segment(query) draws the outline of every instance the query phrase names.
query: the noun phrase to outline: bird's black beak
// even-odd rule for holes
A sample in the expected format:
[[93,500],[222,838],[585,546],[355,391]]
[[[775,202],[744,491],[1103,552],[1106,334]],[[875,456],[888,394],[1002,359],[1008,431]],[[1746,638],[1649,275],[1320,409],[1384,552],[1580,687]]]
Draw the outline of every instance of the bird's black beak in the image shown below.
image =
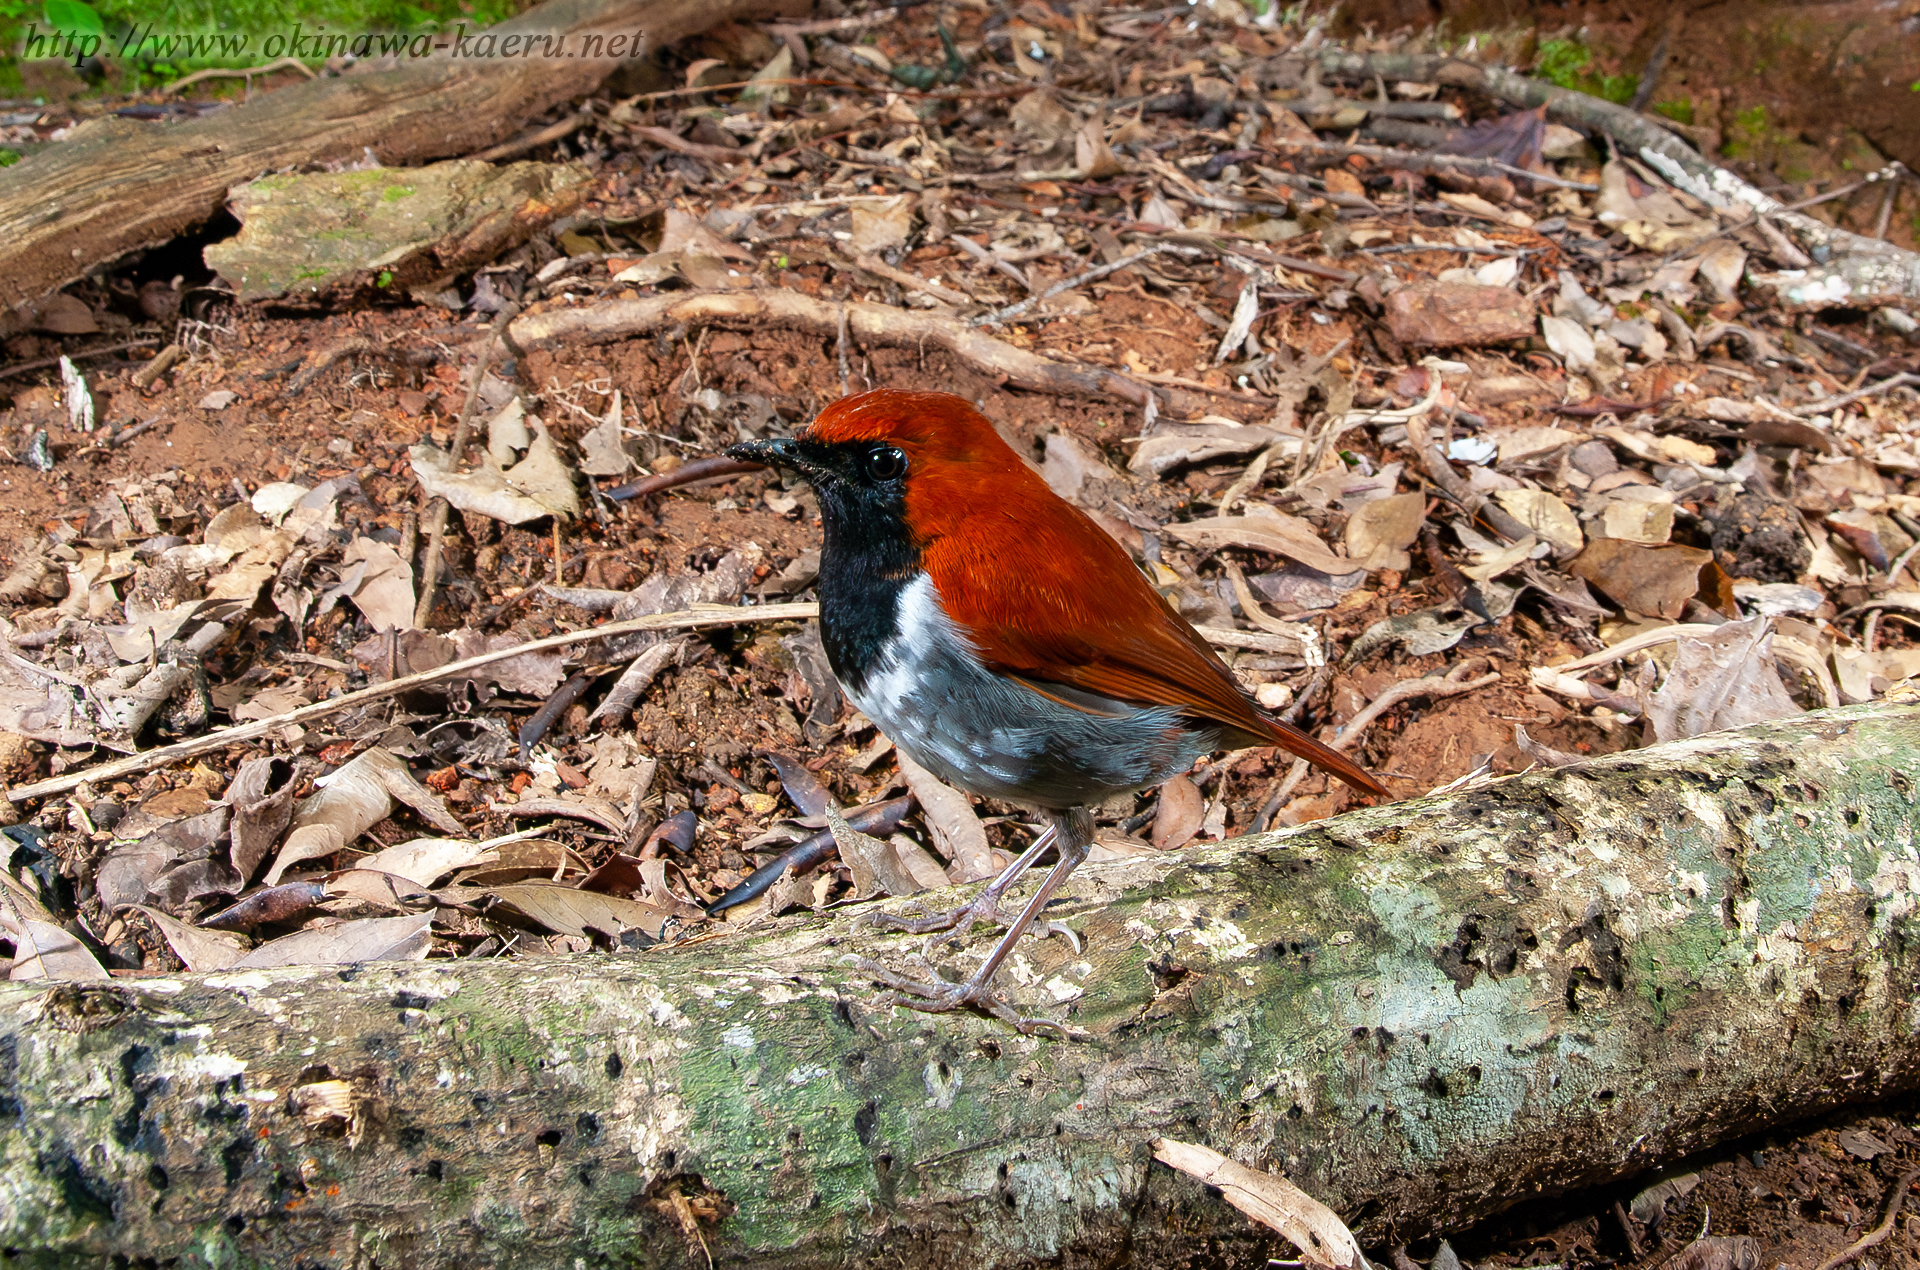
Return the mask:
[[798,443],[787,437],[738,443],[725,450],[728,457],[761,463],[771,467],[786,468],[807,477],[819,471],[818,465],[810,461],[801,453]]

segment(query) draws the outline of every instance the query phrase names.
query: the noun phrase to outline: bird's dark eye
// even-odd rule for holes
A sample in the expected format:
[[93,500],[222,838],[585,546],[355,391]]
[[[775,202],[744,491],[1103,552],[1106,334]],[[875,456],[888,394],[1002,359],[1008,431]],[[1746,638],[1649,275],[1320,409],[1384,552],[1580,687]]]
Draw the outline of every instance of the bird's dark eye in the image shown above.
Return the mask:
[[887,482],[897,480],[905,474],[908,466],[908,459],[904,452],[897,447],[881,446],[868,450],[863,459],[865,474],[871,479],[878,482]]

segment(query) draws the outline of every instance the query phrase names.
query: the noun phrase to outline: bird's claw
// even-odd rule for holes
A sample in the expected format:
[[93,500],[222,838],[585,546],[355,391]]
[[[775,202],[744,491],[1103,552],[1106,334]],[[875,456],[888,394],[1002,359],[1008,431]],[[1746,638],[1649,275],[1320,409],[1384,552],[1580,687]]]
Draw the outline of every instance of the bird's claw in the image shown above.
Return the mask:
[[923,911],[903,914],[875,912],[870,919],[874,925],[911,934],[936,934],[952,930],[965,931],[982,921],[1004,927],[1012,924],[1017,918],[999,907],[998,898],[984,894],[949,911],[928,914]]
[[881,1004],[894,1005],[929,1013],[942,1013],[972,1005],[1013,1026],[1024,1035],[1033,1035],[1042,1030],[1049,1030],[1063,1040],[1084,1039],[1084,1034],[1075,1032],[1056,1020],[1025,1016],[1007,998],[978,978],[959,983],[936,979],[931,981],[915,979],[891,969],[874,960],[862,958],[856,964],[857,970],[892,990],[881,998]]
[[[929,936],[922,948],[922,956],[930,958],[933,945],[938,942],[937,936],[949,932],[956,938],[983,922],[1004,928],[1011,927],[1018,919],[1017,914],[1011,914],[999,906],[998,897],[983,894],[968,903],[942,913],[899,914],[875,912],[870,919],[875,926],[900,932]],[[1079,955],[1082,947],[1077,933],[1060,921],[1035,922],[1027,934],[1041,940],[1053,934],[1064,936]]]

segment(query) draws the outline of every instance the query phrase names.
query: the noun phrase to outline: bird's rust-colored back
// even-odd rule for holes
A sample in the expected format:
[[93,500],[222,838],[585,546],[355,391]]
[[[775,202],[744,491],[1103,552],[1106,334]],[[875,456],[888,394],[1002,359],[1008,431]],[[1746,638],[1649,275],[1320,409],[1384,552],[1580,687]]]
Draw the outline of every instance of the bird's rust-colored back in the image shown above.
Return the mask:
[[1173,707],[1244,735],[1245,743],[1275,745],[1324,767],[1358,790],[1383,796],[1388,791],[1349,758],[1258,710],[1202,638],[1149,584],[1119,545],[1080,510],[1056,495],[969,403],[955,395],[881,389],[836,401],[819,414],[807,437],[820,443],[885,442],[907,453],[906,518],[946,612],[970,636],[983,660],[1011,675],[1034,681],[1036,692],[1053,683],[1122,701]]

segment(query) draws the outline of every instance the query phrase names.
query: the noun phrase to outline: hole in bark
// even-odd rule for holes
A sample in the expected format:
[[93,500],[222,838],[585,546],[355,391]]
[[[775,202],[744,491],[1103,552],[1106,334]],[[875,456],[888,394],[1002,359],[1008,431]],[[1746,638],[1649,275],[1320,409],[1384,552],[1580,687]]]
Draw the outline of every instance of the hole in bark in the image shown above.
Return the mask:
[[442,1181],[444,1176],[444,1163],[438,1159],[428,1160],[424,1170],[427,1177],[436,1182]]
[[1858,808],[1850,805],[1845,812],[1846,823],[1850,829],[1858,829],[1861,823],[1862,816]]
[[1810,819],[1804,815],[1799,813],[1793,813],[1792,818],[1795,825],[1802,830],[1806,830],[1810,828]]
[[536,1142],[540,1145],[550,1147],[557,1147],[564,1137],[564,1132],[556,1128],[549,1128],[536,1135]]
[[601,1130],[600,1120],[596,1114],[591,1112],[583,1112],[576,1119],[576,1130],[583,1142],[588,1145],[592,1145],[598,1141]]
[[850,1029],[855,1026],[851,1010],[851,1004],[847,998],[836,998],[832,1011],[835,1018],[843,1025]]
[[249,1140],[242,1138],[230,1142],[221,1152],[224,1169],[226,1185],[230,1187],[238,1184],[245,1163],[251,1154],[252,1149]]
[[662,1163],[663,1171],[667,1172],[671,1172],[676,1168],[677,1160],[677,1153],[669,1148],[662,1156]]
[[797,1152],[802,1147],[802,1133],[798,1128],[787,1131],[787,1142],[789,1150]]
[[998,1042],[990,1038],[985,1038],[978,1043],[978,1047],[981,1053],[990,1059],[997,1059],[1001,1056],[1002,1050]]
[[1911,800],[1911,782],[1903,772],[1895,771],[1889,773],[1887,777],[1888,782],[1902,797]]
[[423,1129],[413,1125],[407,1125],[401,1127],[396,1133],[396,1142],[401,1148],[410,1150],[418,1147],[424,1143],[426,1135]]
[[853,1127],[857,1138],[863,1146],[870,1146],[873,1140],[877,1119],[877,1102],[870,1100],[855,1113]]
[[943,1081],[950,1080],[951,1076],[949,1065],[943,1060],[937,1062],[936,1069],[939,1078]]
[[157,1164],[153,1164],[148,1171],[148,1183],[154,1190],[166,1190],[170,1184],[170,1179],[165,1169]]
[[247,1223],[243,1215],[236,1213],[226,1218],[223,1224],[229,1233],[236,1236],[240,1234],[245,1230]]
[[1289,1108],[1286,1114],[1289,1119],[1297,1120],[1303,1117],[1304,1113],[1304,1108],[1297,1104],[1293,1104]]
[[1613,1090],[1607,1089],[1603,1089],[1596,1092],[1594,1096],[1594,1101],[1602,1103],[1610,1103],[1616,1096]]
[[624,1071],[624,1062],[617,1053],[610,1053],[604,1063],[606,1074],[609,1079],[619,1079]]
[[580,1168],[577,1174],[579,1182],[583,1187],[590,1188],[594,1185],[594,1171],[592,1165],[585,1165]]

